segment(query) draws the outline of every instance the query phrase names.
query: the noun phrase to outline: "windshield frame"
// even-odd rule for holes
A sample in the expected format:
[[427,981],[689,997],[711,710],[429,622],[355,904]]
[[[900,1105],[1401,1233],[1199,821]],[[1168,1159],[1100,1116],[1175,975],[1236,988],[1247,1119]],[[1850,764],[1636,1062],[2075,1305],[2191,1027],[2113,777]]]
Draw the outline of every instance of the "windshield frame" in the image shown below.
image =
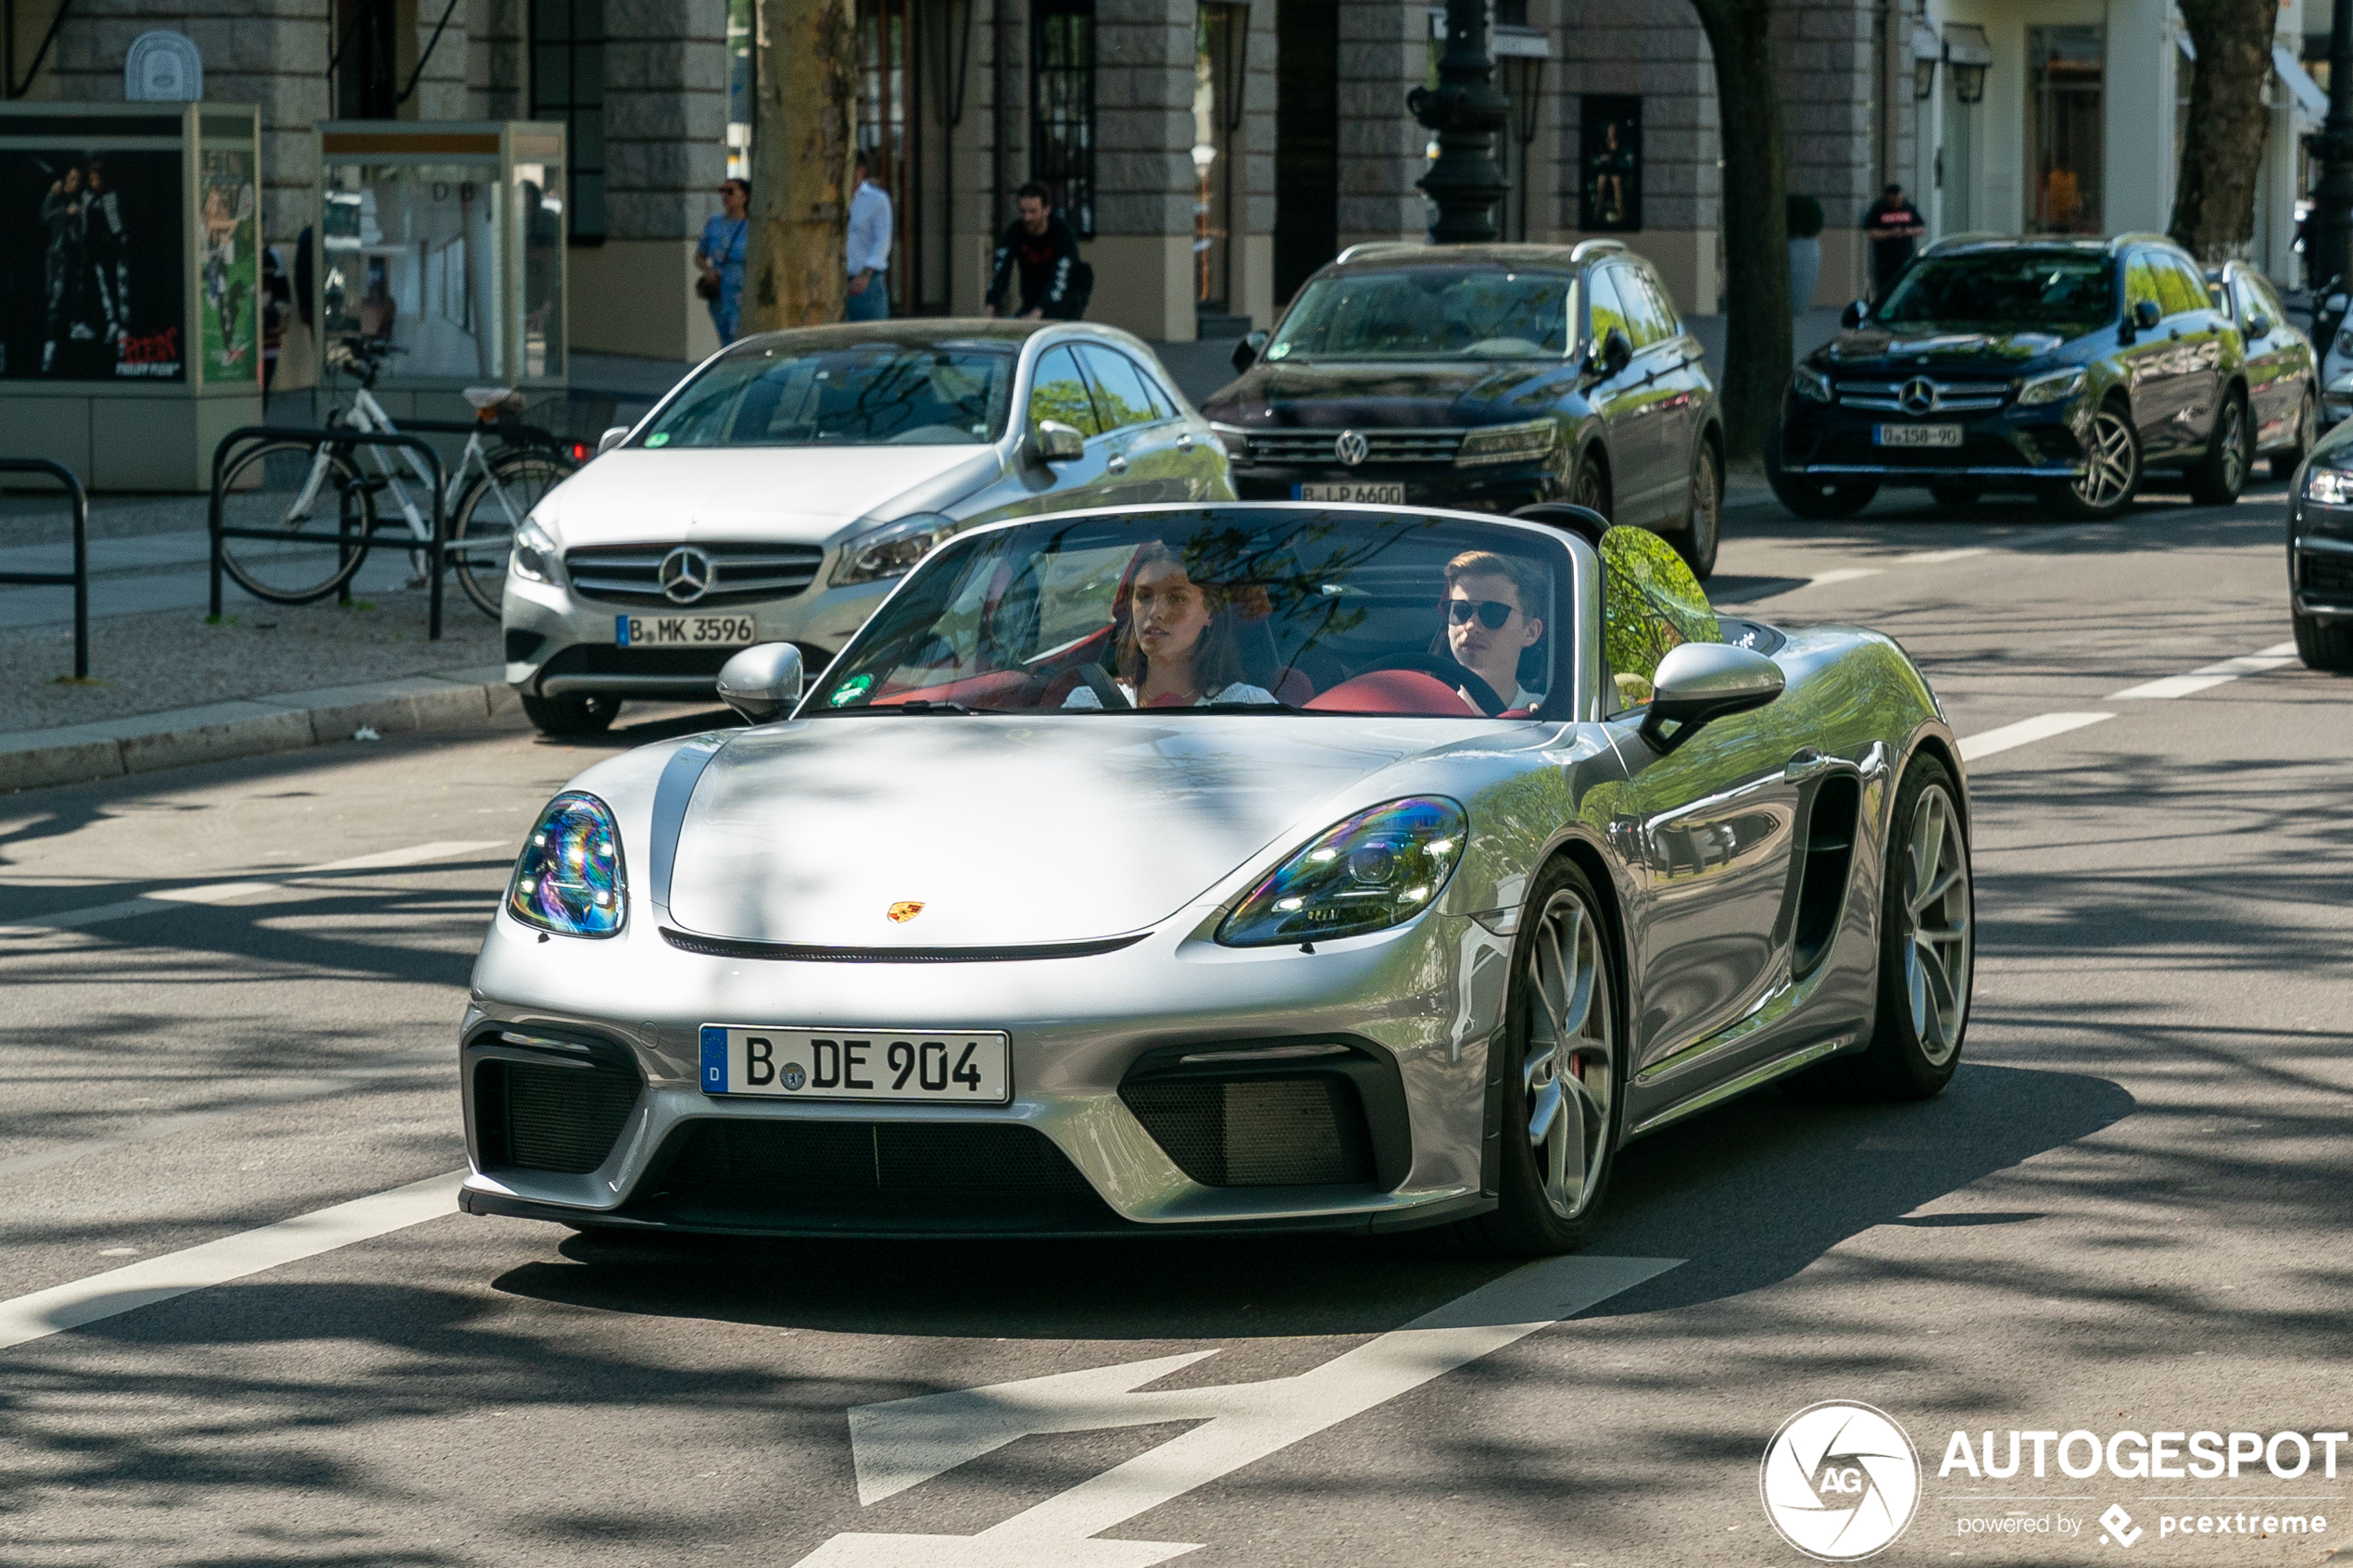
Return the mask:
[[2122,277],[2123,258],[2110,254],[2065,245],[2016,245],[1919,257],[1903,272],[1885,305],[1894,305],[1920,272],[1938,266],[1994,263],[2023,257],[2093,262],[2105,276],[2111,298],[2105,314],[2096,318],[2079,318],[2066,323],[2019,319],[1994,320],[1958,317],[1886,317],[1882,306],[1874,306],[1869,324],[1892,329],[1942,328],[2009,333],[2038,332],[2071,339],[2099,331],[2120,320],[2125,293]]
[[810,441],[796,443],[737,443],[648,446],[648,443],[709,378],[750,359],[812,358],[866,346],[887,346],[902,356],[952,351],[1001,359],[1005,367],[1000,403],[990,433],[985,437],[954,442],[900,443],[897,445],[924,449],[943,448],[970,452],[998,447],[1022,429],[1036,337],[997,338],[945,335],[917,343],[876,339],[871,344],[758,344],[756,339],[734,345],[705,360],[643,415],[622,445],[630,449],[688,452],[802,452],[819,450],[884,451],[894,445],[888,442]]
[[[1367,265],[1311,277],[1277,322],[1258,358],[1265,364],[1373,364],[1391,362],[1457,366],[1487,364],[1554,364],[1574,361],[1585,336],[1583,268],[1567,265],[1514,267],[1498,261],[1482,266],[1465,260],[1441,264]],[[1385,276],[1410,276],[1449,270],[1465,276],[1484,272],[1508,279],[1523,275],[1543,277],[1562,282],[1564,349],[1557,355],[1543,351],[1531,356],[1423,352],[1361,355],[1304,350],[1292,344],[1288,336],[1321,287]]]
[[[1409,516],[1458,524],[1472,524],[1524,534],[1539,553],[1548,550],[1566,555],[1568,571],[1558,577],[1554,612],[1567,619],[1571,632],[1554,648],[1553,680],[1537,712],[1520,720],[1491,719],[1476,713],[1444,717],[1448,722],[1560,723],[1592,722],[1600,719],[1602,593],[1600,559],[1584,539],[1552,527],[1506,517],[1424,507],[1273,501],[1260,502],[1163,503],[1133,507],[1104,507],[1005,520],[963,531],[929,552],[894,587],[827,666],[847,669],[885,624],[888,610],[901,595],[923,588],[928,576],[955,570],[962,555],[996,534],[1044,525],[1060,526],[1100,520],[1134,521],[1162,515],[1197,515],[1209,511],[1392,518]],[[951,704],[833,709],[818,701],[824,688],[812,680],[783,721],[885,714],[905,719],[981,716],[1032,721],[1088,718],[1126,712],[1167,719],[1173,715],[1220,717],[1258,714],[1297,718],[1394,721],[1430,715],[1381,715],[1242,704],[1122,709],[965,709]]]

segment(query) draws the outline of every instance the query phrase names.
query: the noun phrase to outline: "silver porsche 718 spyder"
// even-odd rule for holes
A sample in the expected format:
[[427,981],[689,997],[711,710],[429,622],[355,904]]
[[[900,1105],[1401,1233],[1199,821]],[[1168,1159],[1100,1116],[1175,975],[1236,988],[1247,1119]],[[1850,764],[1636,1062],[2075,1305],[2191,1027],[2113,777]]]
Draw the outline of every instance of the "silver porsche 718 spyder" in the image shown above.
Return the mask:
[[1854,627],[1777,628],[1718,615],[1663,541],[1567,507],[1545,521],[1407,508],[1268,503],[1161,506],[1055,515],[974,529],[937,547],[812,683],[788,644],[738,653],[720,685],[753,725],[649,746],[598,762],[551,800],[531,831],[477,963],[460,1043],[471,1172],[461,1207],[575,1225],[781,1235],[1126,1235],[1457,1225],[1480,1245],[1521,1254],[1573,1249],[1592,1232],[1617,1153],[1628,1141],[1792,1073],[1828,1094],[1931,1097],[1956,1071],[1970,998],[1973,912],[1967,800],[1957,743],[1925,679],[1893,640]]

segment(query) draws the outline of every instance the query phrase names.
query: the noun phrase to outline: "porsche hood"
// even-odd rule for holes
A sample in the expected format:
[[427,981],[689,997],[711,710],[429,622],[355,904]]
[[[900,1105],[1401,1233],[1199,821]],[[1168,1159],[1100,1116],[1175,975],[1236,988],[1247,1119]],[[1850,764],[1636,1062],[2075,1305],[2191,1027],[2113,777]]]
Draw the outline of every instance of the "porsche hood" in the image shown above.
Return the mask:
[[733,939],[864,947],[983,947],[1077,941],[1134,932],[1165,921],[1286,831],[1311,834],[1327,824],[1300,820],[1320,801],[1400,760],[1482,734],[1479,721],[1203,715],[1168,722],[1138,716],[1030,721],[1013,716],[952,719],[877,714],[810,720],[743,734],[724,746],[705,770],[683,820],[671,883],[670,917],[682,931]]

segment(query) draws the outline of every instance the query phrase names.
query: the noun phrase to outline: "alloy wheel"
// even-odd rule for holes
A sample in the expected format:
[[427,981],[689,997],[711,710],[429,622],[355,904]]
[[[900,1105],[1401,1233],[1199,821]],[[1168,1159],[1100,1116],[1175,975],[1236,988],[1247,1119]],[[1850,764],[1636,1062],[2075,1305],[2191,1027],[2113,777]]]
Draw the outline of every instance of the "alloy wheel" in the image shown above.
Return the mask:
[[1608,514],[1607,499],[1599,472],[1592,462],[1586,461],[1579,464],[1572,482],[1570,499],[1573,504],[1589,508],[1607,518]]
[[1691,538],[1693,553],[1713,564],[1720,526],[1722,485],[1718,474],[1716,456],[1712,448],[1703,444],[1695,468],[1692,483]]
[[2225,404],[2223,435],[2224,444],[2221,454],[2224,488],[2235,493],[2244,483],[2249,466],[2243,408],[2233,398]]
[[1932,785],[1919,797],[1906,847],[1903,890],[1906,980],[1914,1034],[1930,1063],[1942,1065],[1957,1047],[1967,1015],[1971,973],[1972,903],[1968,854],[1952,800],[1941,785]]
[[2074,495],[2087,508],[2103,510],[2121,504],[2129,495],[2137,477],[2133,431],[2125,419],[2111,408],[2102,408],[2094,415],[2085,471],[2073,482]]
[[1522,1068],[1528,1135],[1543,1197],[1556,1216],[1572,1220],[1583,1210],[1601,1178],[1608,1154],[1615,1067],[1614,1016],[1600,922],[1578,894],[1567,889],[1554,893],[1531,935],[1529,982],[1531,1009]]

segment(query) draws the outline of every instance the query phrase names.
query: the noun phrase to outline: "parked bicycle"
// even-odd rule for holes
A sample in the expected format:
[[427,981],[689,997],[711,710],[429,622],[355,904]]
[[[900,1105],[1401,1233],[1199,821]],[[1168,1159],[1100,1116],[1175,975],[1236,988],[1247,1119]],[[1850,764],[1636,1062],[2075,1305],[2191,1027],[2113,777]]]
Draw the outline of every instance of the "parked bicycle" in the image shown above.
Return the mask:
[[[250,595],[276,604],[307,604],[338,592],[357,574],[377,537],[379,495],[387,496],[412,539],[430,543],[433,472],[422,457],[414,451],[280,441],[266,443],[243,455],[223,480],[223,520],[230,527],[275,531],[275,538],[224,541],[222,566]],[[463,454],[448,473],[444,499],[449,524],[449,563],[465,594],[485,614],[497,620],[514,533],[544,495],[580,466],[573,449],[546,433],[511,422],[523,398],[515,388],[467,388],[477,419],[471,427],[412,420],[411,430],[468,430]],[[340,343],[359,381],[351,407],[333,406],[323,422],[325,428],[395,433],[399,428],[371,393],[386,357],[403,351],[376,338],[350,337]],[[412,587],[424,582],[426,552],[411,548]],[[409,481],[424,487],[424,505],[410,493]],[[498,444],[496,452],[484,446],[485,434]]]

